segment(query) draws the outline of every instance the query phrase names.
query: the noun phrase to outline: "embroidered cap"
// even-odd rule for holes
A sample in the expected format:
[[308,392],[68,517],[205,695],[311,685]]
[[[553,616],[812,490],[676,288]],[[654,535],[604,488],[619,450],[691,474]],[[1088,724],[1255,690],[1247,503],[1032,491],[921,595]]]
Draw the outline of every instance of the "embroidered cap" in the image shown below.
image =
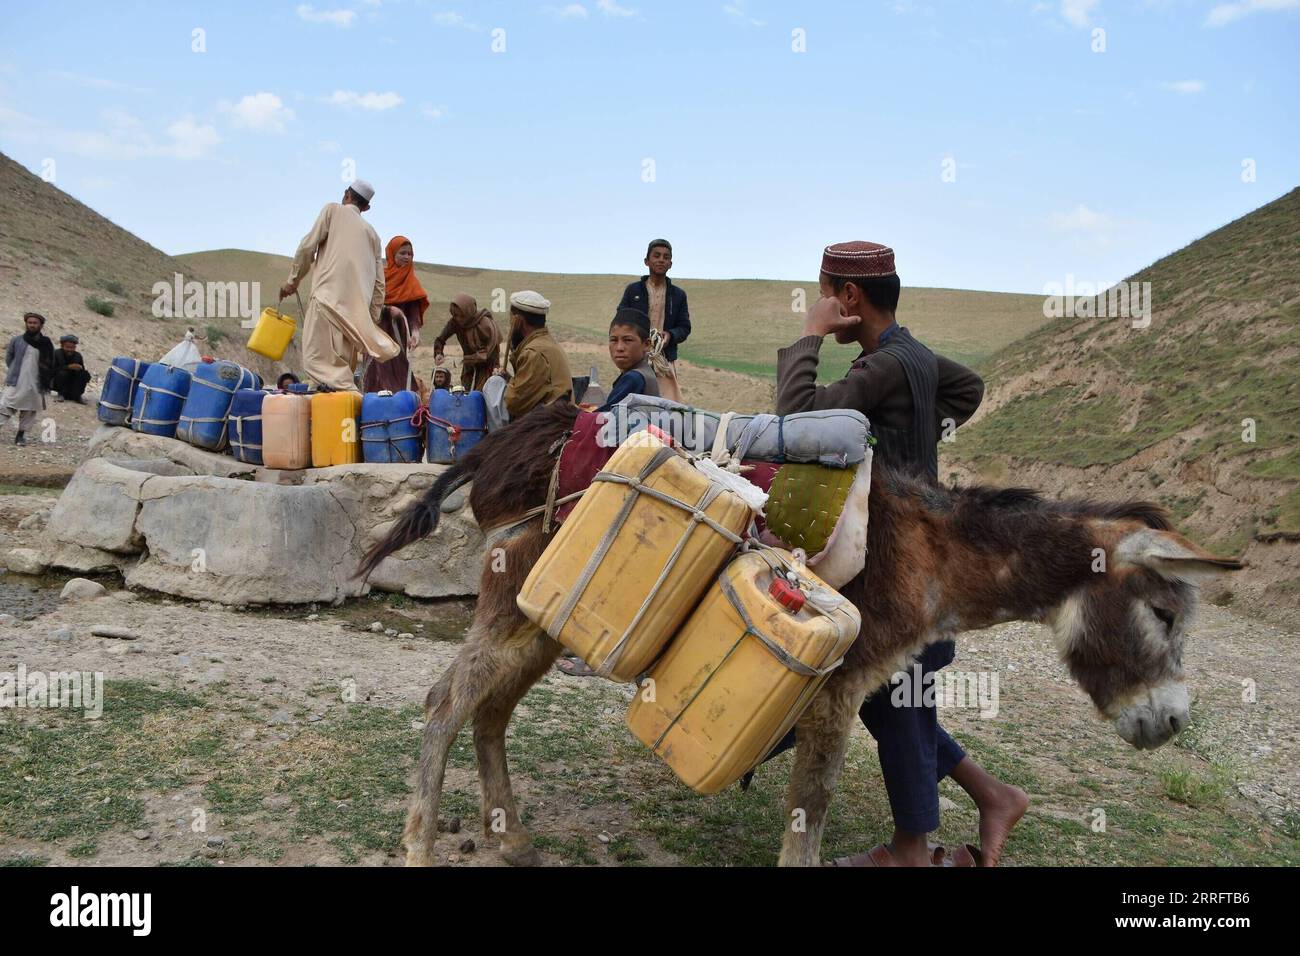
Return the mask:
[[878,278],[896,274],[894,252],[890,247],[871,242],[858,240],[828,245],[824,250],[821,271],[832,276],[847,278]]

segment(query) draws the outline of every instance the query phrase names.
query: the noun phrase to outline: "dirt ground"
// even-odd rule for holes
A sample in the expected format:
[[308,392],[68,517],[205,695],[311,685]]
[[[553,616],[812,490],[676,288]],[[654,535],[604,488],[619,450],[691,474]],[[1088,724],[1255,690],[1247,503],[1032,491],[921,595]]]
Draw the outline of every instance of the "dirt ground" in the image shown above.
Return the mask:
[[[234,608],[124,591],[113,577],[101,579],[111,593],[89,602],[60,601],[63,578],[1,575],[0,671],[100,671],[106,686],[103,716],[95,720],[62,710],[0,710],[0,863],[395,865],[426,688],[454,656],[471,612],[470,604],[372,596],[337,607]],[[1102,723],[1054,657],[1049,636],[1038,625],[1015,623],[964,636],[953,670],[993,672],[1000,680],[998,714],[987,720],[971,710],[945,709],[941,720],[982,765],[1028,790],[1034,803],[1008,847],[1005,864],[1297,864],[1300,851],[1296,632],[1206,605],[1190,637],[1187,664],[1194,698],[1192,727],[1173,744],[1151,754],[1133,751]],[[552,672],[528,695],[511,725],[509,752],[517,793],[544,860],[549,865],[762,865],[774,863],[782,827],[781,804],[790,756],[764,766],[748,793],[734,787],[711,799],[693,795],[622,724],[631,689],[595,679],[578,680]],[[827,856],[862,850],[888,835],[888,811],[870,738],[858,727],[825,839]],[[442,814],[450,827],[439,847],[449,865],[498,865],[499,858],[479,823],[472,746],[463,733],[451,760]],[[0,494],[0,548],[32,543],[41,512],[53,505],[52,492]],[[972,840],[978,818],[965,794],[945,781],[942,840]],[[91,636],[92,626],[126,627],[135,641]],[[1244,682],[1253,682],[1254,703],[1243,702]]]

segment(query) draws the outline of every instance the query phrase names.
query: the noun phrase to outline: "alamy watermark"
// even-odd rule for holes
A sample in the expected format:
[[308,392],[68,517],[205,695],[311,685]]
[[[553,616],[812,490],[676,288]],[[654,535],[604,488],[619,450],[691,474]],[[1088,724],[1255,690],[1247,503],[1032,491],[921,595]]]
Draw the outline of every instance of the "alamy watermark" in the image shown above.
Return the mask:
[[28,671],[25,664],[19,664],[15,672],[0,672],[0,708],[60,709],[82,709],[86,718],[97,719],[103,714],[103,692],[104,676],[102,672],[58,671]]
[[1049,282],[1044,287],[1043,315],[1047,318],[1115,318],[1130,319],[1133,329],[1145,329],[1151,325],[1152,295],[1150,282],[1093,283],[1085,281],[1077,282],[1072,274],[1067,274],[1065,283]]
[[966,708],[977,709],[980,719],[994,719],[999,709],[999,675],[995,672],[935,671],[924,673],[920,662],[915,662],[910,671],[897,671],[891,678],[891,704],[896,707],[909,707]]
[[246,320],[255,318],[261,311],[261,299],[260,282],[252,281],[228,282],[185,280],[182,273],[175,273],[171,282],[161,280],[153,284],[151,291],[154,296],[151,312],[155,318],[180,318],[195,319],[238,318]]

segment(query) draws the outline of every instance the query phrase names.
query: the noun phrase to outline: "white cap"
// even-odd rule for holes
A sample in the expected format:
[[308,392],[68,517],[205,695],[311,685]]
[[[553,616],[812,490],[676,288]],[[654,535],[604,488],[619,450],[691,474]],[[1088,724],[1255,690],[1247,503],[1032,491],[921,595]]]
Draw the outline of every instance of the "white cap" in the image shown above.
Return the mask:
[[522,291],[511,294],[509,301],[512,306],[519,311],[546,316],[551,305],[548,300],[535,291]]
[[355,179],[348,187],[358,196],[368,204],[372,201],[375,191],[373,187],[366,181],[359,179]]

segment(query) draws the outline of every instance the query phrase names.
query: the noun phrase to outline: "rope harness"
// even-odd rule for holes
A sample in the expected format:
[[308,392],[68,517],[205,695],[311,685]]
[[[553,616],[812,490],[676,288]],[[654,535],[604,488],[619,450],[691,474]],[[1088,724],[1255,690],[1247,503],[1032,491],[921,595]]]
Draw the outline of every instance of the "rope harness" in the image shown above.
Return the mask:
[[186,396],[169,389],[148,385],[141,381],[137,386],[137,392],[142,394],[140,416],[132,418],[132,424],[147,425],[174,429],[180,419],[179,408],[175,419],[154,419],[147,417],[151,395],[154,393],[158,393],[175,397],[183,403]]

